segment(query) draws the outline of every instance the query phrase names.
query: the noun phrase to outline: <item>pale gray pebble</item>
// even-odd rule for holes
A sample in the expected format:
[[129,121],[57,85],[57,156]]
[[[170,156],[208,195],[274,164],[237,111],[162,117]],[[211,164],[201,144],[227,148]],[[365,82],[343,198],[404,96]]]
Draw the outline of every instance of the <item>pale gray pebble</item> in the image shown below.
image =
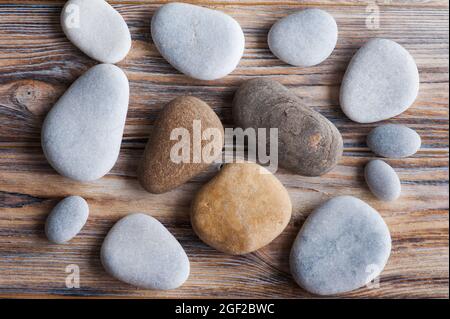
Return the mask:
[[151,27],[151,32],[154,43],[161,54],[172,66],[181,72],[193,78],[203,80],[214,80],[226,76],[236,68],[243,56],[245,43],[244,34],[238,22],[228,15],[219,11],[183,3],[169,3],[161,7],[152,18]]
[[102,263],[107,272],[117,279],[129,284],[146,289],[159,290],[168,290],[178,288],[187,280],[190,270],[189,260],[183,248],[170,232],[156,219],[147,215],[138,213],[126,216],[114,225],[104,240],[101,250],[101,257]]
[[366,165],[365,170],[365,178],[368,185],[372,193],[378,198],[383,201],[393,201],[399,198],[401,193],[401,183],[399,178],[397,174],[393,168],[382,160],[372,160]]
[[107,174],[115,164],[119,155],[129,101],[129,84],[125,73],[119,68],[113,65],[101,64],[92,68],[76,81],[72,85],[49,112],[43,124],[41,140],[45,156],[54,169],[62,175],[75,180],[83,182],[96,180]]
[[271,52],[281,60],[291,65],[303,67],[313,66],[319,64],[328,58],[333,51],[336,45],[338,37],[338,27],[334,18],[328,12],[318,9],[308,9],[290,15],[280,20],[273,25],[268,36],[268,42]]
[[393,41],[385,39],[372,39],[365,44],[352,58],[342,82],[340,100],[342,110],[351,120],[361,123],[371,123],[381,121],[401,114],[411,106],[417,97],[419,89],[419,75],[416,63],[410,53],[399,44]]
[[333,295],[348,292],[364,286],[379,276],[387,263],[391,250],[391,237],[388,227],[378,212],[360,199],[350,196],[342,196],[331,199],[317,209],[307,218],[294,243],[291,253],[290,260],[291,272],[296,282],[302,287],[313,294],[322,295]]
[[405,158],[414,155],[421,148],[421,138],[417,132],[403,125],[391,124],[386,124],[373,129],[367,138],[367,145],[377,155],[389,158]]
[[58,203],[49,215],[46,221],[45,228],[45,232],[48,239],[50,241],[57,244],[62,244],[66,243],[75,237],[79,233],[86,223],[89,215],[89,207],[86,201],[82,197],[76,196],[71,196],[64,199]]
[[132,42],[130,33],[127,24],[121,15],[107,2],[103,0],[68,0],[62,10],[61,19],[62,28],[68,39],[76,46],[87,55],[92,58],[103,63],[117,63],[124,59],[130,50]]

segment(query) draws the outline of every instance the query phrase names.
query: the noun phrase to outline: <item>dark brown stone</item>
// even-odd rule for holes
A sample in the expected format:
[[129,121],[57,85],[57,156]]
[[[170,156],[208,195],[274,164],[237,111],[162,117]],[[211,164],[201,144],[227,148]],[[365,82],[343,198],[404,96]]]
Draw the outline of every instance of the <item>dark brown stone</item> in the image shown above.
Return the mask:
[[337,164],[343,153],[343,141],[340,132],[331,122],[319,113],[304,105],[303,101],[278,82],[266,79],[254,79],[243,84],[236,93],[233,104],[233,113],[236,125],[244,129],[251,128],[279,128],[279,165],[303,176],[320,176],[332,170]]

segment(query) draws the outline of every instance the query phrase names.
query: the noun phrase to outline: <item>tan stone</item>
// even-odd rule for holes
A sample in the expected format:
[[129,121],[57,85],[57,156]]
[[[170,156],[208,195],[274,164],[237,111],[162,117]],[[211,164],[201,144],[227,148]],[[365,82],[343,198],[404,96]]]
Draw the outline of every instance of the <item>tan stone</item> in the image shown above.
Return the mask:
[[292,205],[288,192],[277,178],[264,168],[254,163],[234,163],[225,165],[217,176],[201,189],[193,201],[191,212],[191,221],[195,232],[205,243],[225,253],[236,255],[246,254],[257,250],[267,245],[280,235],[289,223],[292,212]]
[[[195,162],[194,151],[194,143],[201,143],[201,149],[218,149],[218,155],[214,159],[220,156],[224,143],[224,129],[219,118],[211,108],[203,101],[194,97],[187,96],[183,96],[172,101],[163,109],[161,114],[156,121],[149,141],[146,148],[144,156],[138,168],[138,177],[141,184],[147,191],[157,194],[167,192],[183,184],[203,171],[208,168],[211,162],[205,161],[203,156],[200,155],[199,161]],[[176,144],[180,142],[180,139],[171,140],[171,136],[173,129],[186,129],[190,135],[190,161],[178,163],[171,158],[171,152]],[[211,136],[203,141],[201,135],[209,128],[216,128],[220,133],[218,139]],[[194,120],[201,125],[200,136],[195,137],[193,133],[194,129]]]

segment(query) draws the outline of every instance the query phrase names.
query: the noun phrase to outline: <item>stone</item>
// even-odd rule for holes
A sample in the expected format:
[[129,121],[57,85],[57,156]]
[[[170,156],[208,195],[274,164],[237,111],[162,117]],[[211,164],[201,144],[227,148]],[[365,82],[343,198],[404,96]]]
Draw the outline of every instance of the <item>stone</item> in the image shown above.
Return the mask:
[[138,213],[126,216],[116,223],[106,236],[101,248],[101,261],[106,271],[115,278],[121,281],[140,288],[155,290],[170,290],[178,288],[188,279],[190,271],[190,265],[188,257],[180,244],[170,232],[156,219],[147,215]]
[[403,158],[412,156],[421,148],[421,138],[417,132],[403,125],[390,124],[386,124],[373,129],[367,138],[367,145],[374,153],[380,156],[390,158]]
[[224,165],[218,175],[202,188],[195,197],[191,209],[191,222],[194,230],[201,240],[210,246],[222,252],[233,255],[241,255],[253,252],[267,245],[280,235],[289,223],[292,212],[292,205],[288,192],[276,177],[263,167],[253,163],[234,163]]
[[310,108],[299,98],[278,82],[268,79],[258,78],[246,82],[238,89],[233,102],[233,114],[236,125],[244,129],[251,128],[255,129],[262,128],[270,129],[277,128],[279,137],[279,165],[303,176],[320,176],[332,170],[337,164],[343,153],[343,142],[341,134],[331,122],[319,113]]
[[413,103],[418,95],[419,87],[419,73],[415,61],[408,51],[396,42],[390,40],[377,38],[369,41],[355,54],[350,63],[343,79],[340,96],[341,109],[351,120],[361,123],[373,123],[394,117],[406,111]]
[[184,3],[171,3],[161,6],[151,20],[151,32],[154,43],[161,54],[171,65],[179,71],[193,78],[203,80],[214,80],[224,77],[230,73],[237,67],[244,52],[245,41],[244,34],[238,22],[228,15],[218,11]]
[[338,37],[338,27],[335,20],[330,14],[323,10],[317,9],[307,9],[295,13],[283,18],[274,24],[271,29],[268,36],[268,44],[273,54],[283,61],[294,66],[307,67],[320,64],[330,56],[336,46]]
[[401,183],[399,178],[397,174],[393,168],[382,160],[372,160],[366,165],[365,170],[365,178],[368,185],[372,193],[378,198],[383,201],[393,201],[399,198],[401,193]]
[[391,237],[388,227],[378,212],[361,200],[350,196],[342,196],[331,199],[314,211],[307,219],[300,231],[292,247],[290,258],[291,272],[296,282],[303,288],[311,293],[319,295],[335,295],[351,291],[364,286],[379,276],[387,263],[391,250]]
[[89,207],[86,201],[82,197],[76,196],[71,196],[64,199],[58,203],[49,215],[46,221],[45,228],[45,232],[48,240],[56,244],[64,244],[68,242],[72,239],[79,233],[86,223],[89,215]]
[[147,191],[157,194],[168,192],[185,183],[205,170],[217,159],[221,156],[224,143],[224,129],[220,120],[213,110],[204,102],[197,98],[189,96],[182,96],[171,101],[162,111],[154,125],[153,130],[138,169],[138,177],[141,184]]
[[58,173],[74,180],[84,182],[97,180],[107,174],[116,163],[120,150],[128,107],[129,95],[129,86],[127,77],[121,69],[113,65],[101,64],[92,68],[74,82],[53,107],[47,115],[42,128],[41,140],[44,153],[48,161]]
[[127,24],[121,15],[107,2],[103,0],[68,0],[62,10],[61,19],[62,28],[68,39],[83,52],[91,58],[103,63],[109,63],[113,64],[122,61],[127,55],[131,48],[132,40]]

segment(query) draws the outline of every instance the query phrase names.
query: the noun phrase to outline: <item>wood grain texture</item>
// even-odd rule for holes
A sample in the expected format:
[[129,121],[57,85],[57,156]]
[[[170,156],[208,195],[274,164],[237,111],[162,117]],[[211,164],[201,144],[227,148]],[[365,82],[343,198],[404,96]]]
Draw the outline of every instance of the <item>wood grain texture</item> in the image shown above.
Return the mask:
[[[190,1],[228,12],[242,24],[247,40],[245,55],[237,70],[221,80],[210,82],[192,80],[178,73],[159,55],[150,38],[150,18],[163,1],[110,1],[123,15],[129,25],[133,39],[133,48],[126,60],[119,64],[129,76],[131,87],[131,101],[120,158],[110,175],[96,182],[81,185],[57,175],[46,162],[40,146],[40,126],[47,111],[73,81],[95,63],[74,48],[61,31],[58,17],[64,1],[0,1],[0,296],[44,297],[65,296],[176,298],[252,297],[257,298],[302,298],[311,296],[295,285],[289,273],[288,256],[290,247],[303,222],[313,208],[334,196],[348,194],[364,199],[380,212],[390,227],[393,239],[393,251],[378,289],[363,288],[342,297],[449,298],[448,141],[448,49],[448,2],[443,0],[417,1],[394,0],[381,2],[380,29],[371,31],[365,27],[367,2],[358,0],[337,1],[325,0],[296,1],[254,0]],[[231,103],[234,92],[242,81],[259,76],[266,76],[279,81],[307,100],[308,104],[334,122],[341,131],[345,141],[345,155],[337,169],[320,178],[306,178],[281,170],[276,175],[289,190],[294,206],[294,215],[286,231],[268,247],[248,256],[230,257],[207,247],[193,233],[189,220],[189,205],[195,193],[215,172],[214,168],[171,193],[155,196],[144,192],[136,180],[136,165],[141,156],[153,122],[162,106],[175,97],[188,94],[201,98],[211,105],[227,126],[232,126]],[[370,194],[363,178],[363,167],[374,155],[366,148],[365,135],[378,124],[356,124],[347,119],[339,109],[339,87],[348,62],[356,50],[370,37],[387,37],[404,45],[416,59],[422,77],[419,98],[407,112],[386,122],[405,124],[417,130],[423,140],[423,148],[412,158],[388,161],[398,172],[402,180],[403,192],[401,199],[393,203],[381,203]],[[180,289],[167,292],[144,291],[118,282],[105,273],[99,261],[99,250],[104,236],[116,220],[132,212],[143,212],[158,218],[178,238],[190,257],[192,272],[188,282]],[[319,66],[303,69],[287,66],[271,54],[266,43],[267,31],[277,19],[305,6],[316,6],[329,11],[337,20],[340,30],[339,42],[332,56]],[[55,246],[46,242],[43,229],[45,218],[57,201],[68,195],[80,195],[88,200],[91,210],[90,220],[80,235],[67,246]],[[65,289],[66,267],[69,263],[79,265],[81,272],[81,289]]]

